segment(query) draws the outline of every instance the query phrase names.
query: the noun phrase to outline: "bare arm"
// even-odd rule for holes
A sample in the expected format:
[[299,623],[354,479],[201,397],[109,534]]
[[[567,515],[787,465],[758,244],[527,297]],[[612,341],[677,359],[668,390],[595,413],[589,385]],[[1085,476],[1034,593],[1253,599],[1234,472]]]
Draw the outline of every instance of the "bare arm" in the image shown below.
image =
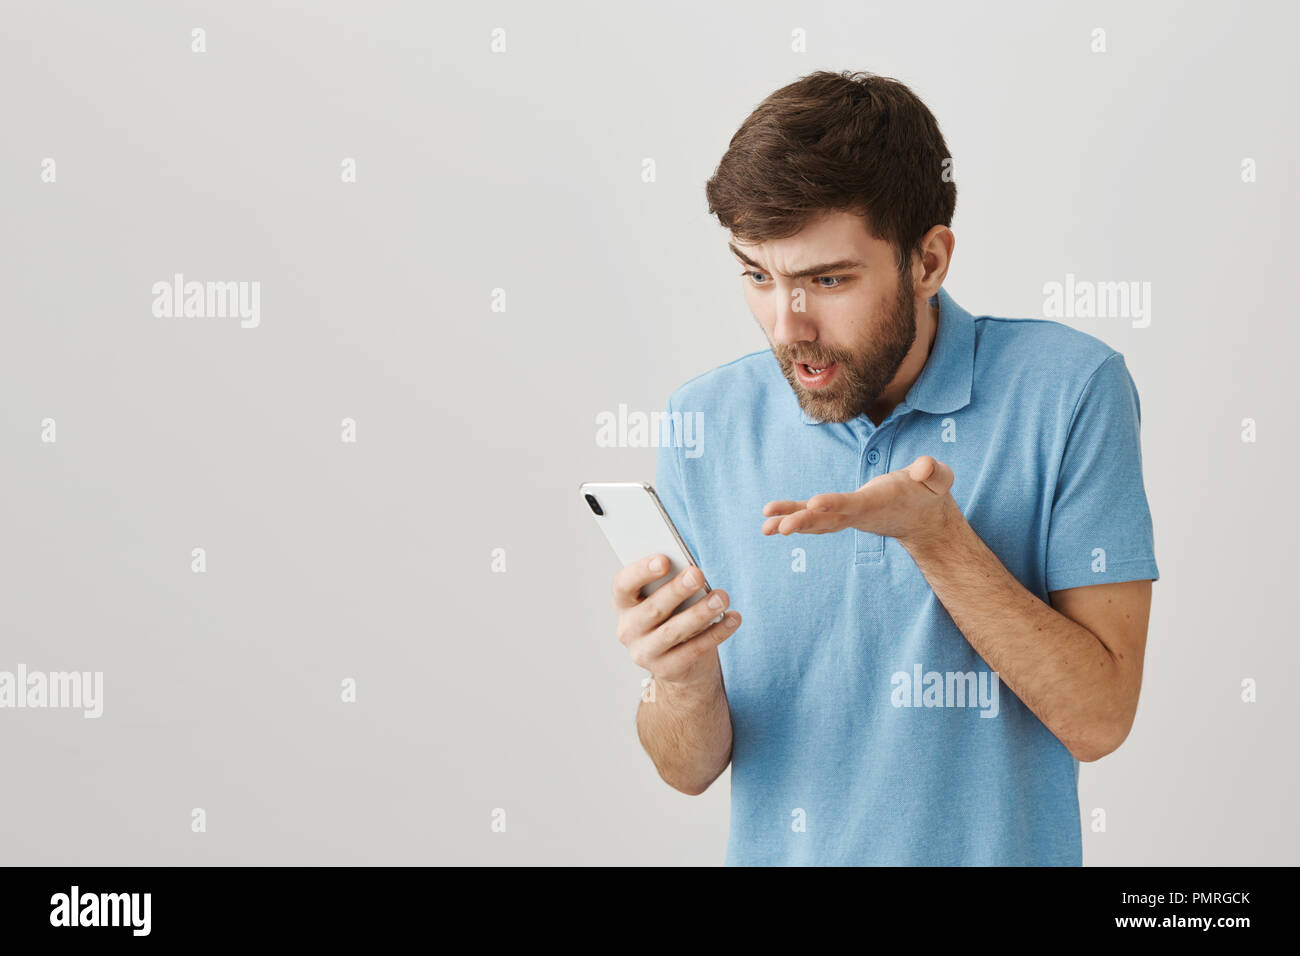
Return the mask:
[[1138,700],[1151,597],[1151,581],[1100,584],[1050,592],[1052,607],[1024,588],[970,526],[950,493],[954,478],[951,468],[925,454],[904,469],[878,476],[854,492],[816,495],[806,501],[773,501],[764,508],[763,534],[832,533],[851,528],[894,537],[905,547],[966,640],[1017,696],[1078,760],[1091,762],[1117,749],[1132,727]]
[[1116,750],[1131,730],[1138,701],[1152,590],[1150,580],[1095,585],[1050,592],[1053,608],[1025,589],[981,540],[953,503],[948,509],[943,532],[935,538],[902,542],[963,635],[1000,678],[1080,761],[1093,761]]
[[709,624],[728,604],[727,594],[715,589],[708,599],[674,615],[673,610],[702,586],[699,571],[689,568],[642,600],[639,596],[641,587],[662,577],[668,561],[659,554],[623,568],[615,578],[613,601],[618,614],[618,636],[638,665],[650,671],[653,679],[637,710],[637,735],[665,783],[690,796],[703,793],[730,763],[733,730],[716,646],[733,634],[741,621],[738,613],[729,610],[719,624]]
[[732,728],[727,700],[719,667],[716,676],[698,685],[677,685],[652,678],[653,692],[642,699],[637,712],[638,737],[663,779],[676,789],[691,796],[703,793],[729,764],[732,744]]

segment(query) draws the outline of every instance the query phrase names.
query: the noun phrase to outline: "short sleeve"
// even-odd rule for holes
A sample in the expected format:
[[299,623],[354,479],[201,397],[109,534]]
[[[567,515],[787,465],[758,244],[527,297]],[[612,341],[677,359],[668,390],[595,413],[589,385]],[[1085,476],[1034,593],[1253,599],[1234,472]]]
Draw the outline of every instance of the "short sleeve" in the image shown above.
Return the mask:
[[655,487],[659,498],[697,564],[700,559],[686,501],[686,493],[682,465],[681,416],[674,418],[673,402],[670,397],[665,410],[665,418],[662,425],[658,453]]
[[1106,359],[1086,383],[1075,406],[1068,431],[1053,501],[1047,543],[1046,586],[1048,591],[1135,580],[1157,580],[1159,575],[1155,559],[1152,521],[1143,483],[1140,443],[1140,406],[1138,394],[1121,353],[1116,352]]

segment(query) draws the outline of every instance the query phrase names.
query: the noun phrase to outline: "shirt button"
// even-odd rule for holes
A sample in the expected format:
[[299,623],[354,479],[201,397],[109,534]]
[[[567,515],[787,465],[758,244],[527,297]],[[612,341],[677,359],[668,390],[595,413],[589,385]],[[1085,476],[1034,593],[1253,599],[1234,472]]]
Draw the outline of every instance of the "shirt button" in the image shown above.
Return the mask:
[[876,449],[871,449],[867,455],[867,460],[869,464],[874,465],[880,460],[880,452]]

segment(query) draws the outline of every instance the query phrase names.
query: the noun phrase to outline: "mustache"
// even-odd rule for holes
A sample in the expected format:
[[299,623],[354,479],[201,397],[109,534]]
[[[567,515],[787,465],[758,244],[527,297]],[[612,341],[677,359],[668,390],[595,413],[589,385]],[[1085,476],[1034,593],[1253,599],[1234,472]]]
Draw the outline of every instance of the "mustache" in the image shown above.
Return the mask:
[[821,368],[834,364],[844,363],[848,358],[841,353],[834,352],[824,353],[811,353],[801,352],[796,355],[788,347],[781,347],[776,353],[779,360],[787,364],[805,364],[815,368]]

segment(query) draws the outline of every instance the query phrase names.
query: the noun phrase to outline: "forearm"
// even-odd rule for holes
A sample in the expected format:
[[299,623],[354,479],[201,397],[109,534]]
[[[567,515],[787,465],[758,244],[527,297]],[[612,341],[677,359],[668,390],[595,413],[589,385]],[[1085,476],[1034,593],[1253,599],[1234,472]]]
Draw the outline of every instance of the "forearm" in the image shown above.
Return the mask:
[[729,710],[719,666],[708,679],[692,685],[673,684],[652,679],[653,695],[644,696],[637,711],[637,728],[640,741],[666,783],[692,796],[704,792],[726,767],[730,759],[732,743],[732,729]]
[[925,542],[902,542],[963,635],[1006,685],[1078,759],[1091,761],[1109,752],[1127,730],[1125,705],[1116,692],[1118,667],[1109,650],[1093,633],[1052,608],[1022,586],[978,536],[953,501],[943,531]]

